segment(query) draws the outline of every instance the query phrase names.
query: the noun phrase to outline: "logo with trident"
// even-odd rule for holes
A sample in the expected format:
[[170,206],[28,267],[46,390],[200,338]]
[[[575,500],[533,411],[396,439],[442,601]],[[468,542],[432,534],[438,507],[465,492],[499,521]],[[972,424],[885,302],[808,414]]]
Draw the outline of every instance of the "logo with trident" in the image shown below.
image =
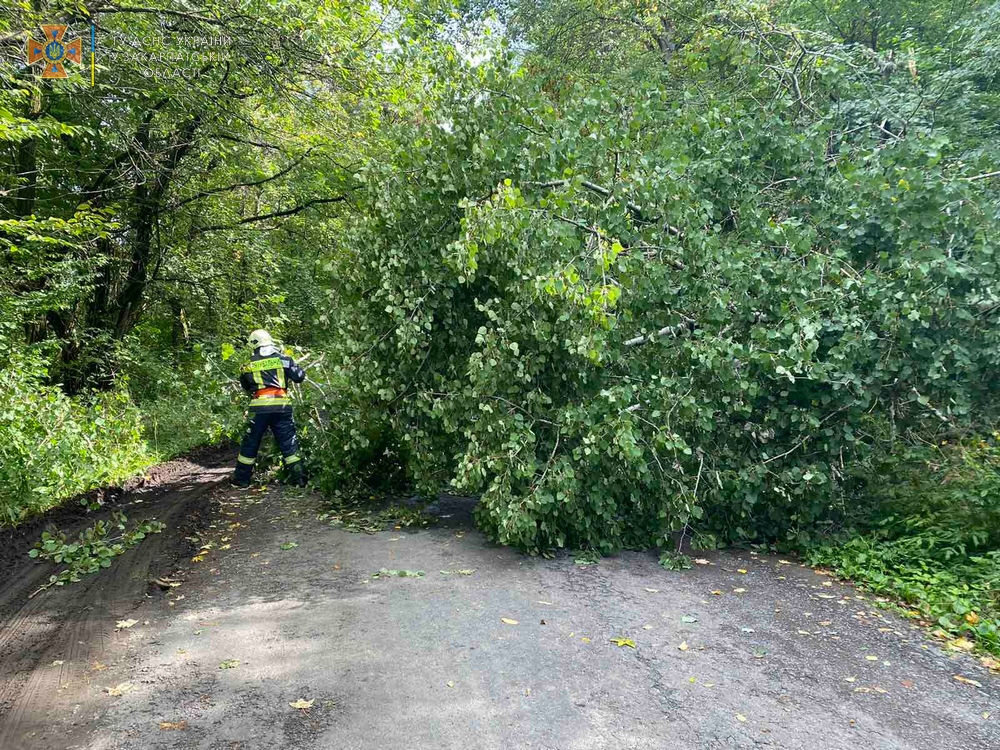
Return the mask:
[[82,46],[80,38],[64,43],[63,39],[68,27],[64,25],[42,25],[45,40],[39,43],[29,36],[26,47],[28,63],[32,65],[40,61],[45,61],[41,78],[68,78],[63,63],[68,60],[78,63],[82,62]]

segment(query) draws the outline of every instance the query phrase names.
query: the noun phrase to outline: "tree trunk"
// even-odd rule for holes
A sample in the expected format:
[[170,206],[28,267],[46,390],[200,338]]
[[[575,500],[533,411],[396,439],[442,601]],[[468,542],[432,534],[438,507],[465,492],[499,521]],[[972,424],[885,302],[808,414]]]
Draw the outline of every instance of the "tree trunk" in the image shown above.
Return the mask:
[[[131,227],[132,253],[124,287],[116,302],[118,312],[114,328],[114,337],[120,339],[129,334],[138,323],[145,300],[145,294],[149,281],[149,269],[154,255],[153,240],[169,188],[179,162],[193,147],[193,138],[201,122],[201,115],[197,115],[174,133],[164,158],[157,168],[149,183],[141,181],[134,190],[133,202],[136,208]],[[142,149],[148,149],[152,112],[137,132],[137,141]]]

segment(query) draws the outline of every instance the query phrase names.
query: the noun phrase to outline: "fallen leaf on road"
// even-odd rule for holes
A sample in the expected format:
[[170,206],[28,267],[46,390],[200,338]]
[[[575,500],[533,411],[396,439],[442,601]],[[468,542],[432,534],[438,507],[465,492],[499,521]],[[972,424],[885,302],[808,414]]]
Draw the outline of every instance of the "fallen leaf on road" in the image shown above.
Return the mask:
[[824,599],[834,599],[838,598],[837,595],[833,594],[820,593],[815,595],[817,598]]
[[803,630],[801,629],[796,632],[800,635],[810,635],[813,634],[809,631]]
[[852,683],[856,681],[856,677],[855,676],[852,676],[845,678],[845,682]]
[[788,565],[792,564],[791,562],[783,559],[779,559],[779,564],[784,565]]
[[645,590],[650,593],[658,593],[659,591],[658,589],[650,588],[646,588]]
[[290,541],[291,542],[286,542],[280,545],[280,549],[285,550],[289,550],[299,547],[298,543]]
[[546,605],[552,606],[552,602],[545,601],[541,601],[541,600],[536,602],[537,604]]
[[873,688],[876,693],[882,694],[886,694],[889,692],[885,689],[877,686]]
[[191,558],[191,562],[195,563],[199,563],[203,561],[205,559],[205,555],[201,554],[202,555],[197,555]]
[[162,721],[159,725],[160,730],[166,731],[177,730],[187,730],[188,728],[187,722],[182,720],[177,722]]
[[865,657],[866,660],[871,661],[877,661],[878,657],[873,655],[869,655]]
[[130,619],[126,620],[121,620],[116,622],[116,629],[125,629],[133,627],[136,624],[138,624],[138,621],[134,619]]
[[869,693],[871,692],[871,688],[865,687],[858,687],[854,689],[854,692],[859,693]]
[[455,684],[453,681],[450,681],[446,683],[446,686],[450,688],[453,688]]
[[736,713],[736,717],[739,722],[746,722],[747,718],[743,715],[738,713],[737,715]]
[[959,638],[953,640],[948,643],[949,647],[954,650],[967,651],[971,651],[974,647],[974,643],[964,638]]
[[307,700],[301,698],[296,701],[288,703],[290,704],[288,705],[294,709],[305,710],[310,709],[313,705],[315,699]]
[[702,683],[702,686],[706,688],[710,688],[714,687],[714,683]]
[[645,630],[649,630],[653,629],[654,626],[652,625],[646,624],[648,625],[644,625],[643,628]]
[[985,667],[993,671],[1000,671],[1000,661],[992,657],[987,656],[980,659],[980,663]]
[[53,667],[62,665],[64,662],[64,660],[54,660],[51,665]]
[[755,629],[748,627],[741,627],[741,633],[743,633],[750,634],[755,633]]
[[734,588],[733,591],[735,593],[744,593],[748,590],[744,588]]
[[108,694],[113,697],[118,697],[126,693],[132,689],[133,685],[129,682],[125,682],[113,687],[107,688]]
[[985,720],[987,720],[989,719],[991,714],[988,712],[983,712],[982,714],[982,718]]
[[219,669],[232,669],[236,667],[240,664],[240,660],[231,659],[222,661],[219,665]]
[[620,647],[626,647],[634,649],[637,647],[634,641],[626,638],[619,637],[610,639],[610,641]]
[[710,564],[709,560],[703,558],[699,558],[694,560],[695,563],[701,565],[708,565]]
[[914,683],[911,680],[905,679],[900,681],[900,682],[903,687],[908,688],[908,689],[913,688]]
[[715,595],[722,595],[723,592],[720,590],[712,590],[711,592],[710,590],[710,594]]
[[694,623],[698,622],[698,618],[694,616],[689,615],[685,615],[681,617],[681,622],[691,624],[689,623]]
[[517,625],[520,623],[516,620],[515,620],[507,618],[501,618],[501,622],[508,625]]
[[826,627],[827,626],[831,625],[833,623],[830,621],[822,621],[818,622],[818,625]]
[[982,684],[975,680],[958,675],[955,675],[953,679],[964,684],[968,684],[978,688],[982,688]]
[[749,570],[745,569],[738,569],[737,572],[741,574],[747,574]]
[[687,651],[689,647],[686,641],[681,643],[680,643],[677,648],[682,651]]

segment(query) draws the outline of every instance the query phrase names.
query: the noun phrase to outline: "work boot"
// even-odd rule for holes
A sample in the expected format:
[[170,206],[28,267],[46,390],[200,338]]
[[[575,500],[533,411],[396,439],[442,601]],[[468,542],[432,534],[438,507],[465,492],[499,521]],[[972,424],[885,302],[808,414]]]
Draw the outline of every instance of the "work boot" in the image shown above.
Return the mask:
[[231,478],[230,483],[234,488],[243,489],[250,487],[252,475],[252,466],[244,463],[239,463],[236,467]]
[[306,479],[301,461],[294,462],[286,467],[287,473],[287,483],[293,486],[303,488],[306,486]]

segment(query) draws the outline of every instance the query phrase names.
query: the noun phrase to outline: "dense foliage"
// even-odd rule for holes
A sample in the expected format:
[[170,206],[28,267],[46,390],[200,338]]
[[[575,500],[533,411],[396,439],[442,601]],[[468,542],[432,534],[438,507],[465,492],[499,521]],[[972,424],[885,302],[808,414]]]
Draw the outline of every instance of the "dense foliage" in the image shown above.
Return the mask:
[[[331,440],[332,447],[388,446],[428,493],[449,480],[457,490],[482,495],[478,520],[496,540],[538,550],[569,545],[611,551],[625,544],[661,543],[690,524],[702,544],[750,538],[805,540],[817,521],[844,513],[853,482],[910,430],[933,433],[991,414],[996,394],[995,202],[986,173],[995,154],[936,124],[933,55],[887,77],[879,54],[818,34],[786,29],[754,8],[711,17],[661,66],[599,81],[539,73],[497,54],[478,67],[448,54],[435,62],[439,85],[420,118],[402,118],[387,157],[367,169],[369,209],[345,223],[345,249],[331,260],[347,301],[333,327],[348,336],[342,372],[362,419]],[[988,95],[967,82],[959,108]],[[907,112],[907,120],[891,122],[891,111]]]

